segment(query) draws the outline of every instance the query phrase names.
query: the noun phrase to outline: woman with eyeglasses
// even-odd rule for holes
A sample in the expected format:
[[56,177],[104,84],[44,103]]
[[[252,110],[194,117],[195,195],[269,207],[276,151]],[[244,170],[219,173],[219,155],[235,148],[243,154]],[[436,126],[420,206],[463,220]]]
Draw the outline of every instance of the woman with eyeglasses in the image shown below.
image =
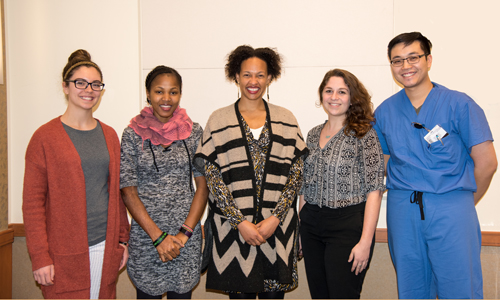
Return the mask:
[[145,83],[148,106],[132,119],[129,126],[123,131],[121,149],[121,190],[124,201],[133,218],[130,236],[130,257],[127,268],[128,273],[137,290],[137,299],[161,299],[165,292],[170,299],[190,299],[193,287],[199,282],[200,274],[202,237],[200,219],[205,209],[208,193],[205,178],[191,164],[203,130],[199,124],[192,121],[180,104],[182,92],[182,78],[176,70],[165,66],[157,66],[147,75]]
[[33,134],[26,151],[23,199],[23,213],[27,246],[32,262],[32,267],[35,280],[40,284],[45,298],[116,298],[116,280],[120,269],[125,266],[128,256],[127,248],[129,224],[125,207],[120,197],[119,184],[120,148],[118,137],[113,129],[93,117],[93,109],[100,99],[103,87],[102,73],[98,65],[93,62],[89,53],[80,49],[71,54],[62,74],[62,87],[68,103],[65,113],[42,126]]
[[371,98],[363,84],[351,73],[345,70],[335,69],[326,73],[318,91],[321,105],[328,117],[327,121],[311,129],[308,134],[307,143],[310,153],[304,164],[304,182],[301,191],[299,208],[301,244],[311,297],[315,299],[340,298],[359,298],[366,271],[369,266],[374,246],[374,235],[378,219],[384,185],[384,162],[382,150],[376,133],[371,124],[374,121]]
[[207,288],[228,292],[231,299],[263,298],[284,298],[284,293],[298,286],[297,265],[297,194],[302,182],[303,157],[307,156],[307,149],[296,120],[292,113],[286,109],[266,102],[263,98],[270,83],[281,76],[281,56],[271,48],[254,48],[245,45],[238,47],[229,54],[225,70],[227,79],[237,84],[241,98],[231,105],[217,110],[210,117],[195,157],[197,169],[205,173],[210,191],[210,212],[205,225],[205,250],[212,253],[208,255]]

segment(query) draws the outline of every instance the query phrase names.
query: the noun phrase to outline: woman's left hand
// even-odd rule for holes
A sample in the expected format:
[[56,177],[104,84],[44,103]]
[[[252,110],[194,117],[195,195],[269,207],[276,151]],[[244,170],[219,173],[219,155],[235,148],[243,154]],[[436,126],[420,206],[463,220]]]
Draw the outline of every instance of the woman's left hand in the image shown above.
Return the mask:
[[351,251],[348,261],[348,263],[352,261],[352,265],[351,272],[355,272],[355,276],[361,273],[367,267],[370,253],[370,250],[371,244],[360,241],[355,245]]
[[128,260],[129,256],[128,245],[119,244],[124,248],[124,250],[122,258],[119,269],[120,270],[125,266]]
[[263,238],[267,240],[275,231],[280,222],[280,221],[277,217],[273,215],[262,221],[257,224],[256,225],[257,228],[260,234]]

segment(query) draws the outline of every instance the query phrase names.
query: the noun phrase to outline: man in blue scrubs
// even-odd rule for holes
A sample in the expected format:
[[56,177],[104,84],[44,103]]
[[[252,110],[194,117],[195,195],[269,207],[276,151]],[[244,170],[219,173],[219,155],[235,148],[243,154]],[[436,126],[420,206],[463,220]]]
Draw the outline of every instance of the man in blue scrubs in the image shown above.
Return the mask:
[[388,193],[387,212],[388,243],[397,275],[399,298],[482,298],[483,294],[480,256],[481,244],[481,233],[475,206],[487,190],[497,166],[497,162],[492,135],[483,110],[466,94],[451,90],[430,80],[428,72],[432,64],[431,42],[419,32],[400,34],[389,43],[388,52],[393,77],[405,88],[385,101],[375,110],[376,129],[385,155]]

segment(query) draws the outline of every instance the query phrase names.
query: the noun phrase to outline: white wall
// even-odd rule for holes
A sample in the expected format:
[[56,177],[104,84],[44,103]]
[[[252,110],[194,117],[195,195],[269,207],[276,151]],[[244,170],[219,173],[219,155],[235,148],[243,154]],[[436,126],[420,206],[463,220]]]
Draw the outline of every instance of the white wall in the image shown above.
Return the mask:
[[[500,10],[500,1],[494,0],[484,0],[470,1],[464,0],[454,1],[450,0],[442,1],[423,0],[417,3],[394,0],[394,17],[396,33],[419,30],[433,42],[433,62],[430,74],[431,79],[452,89],[463,91],[473,98],[484,110],[493,134],[498,159],[500,152],[500,95],[495,89],[500,86],[500,76],[496,70],[500,70],[500,60],[495,58],[500,45],[499,39],[500,19],[497,14]],[[500,231],[500,220],[499,216],[500,208],[500,172],[497,172],[487,193],[476,207],[479,217],[482,231]]]
[[106,0],[69,1],[65,0],[5,0],[5,14],[8,118],[9,180],[9,223],[22,223],[22,193],[25,151],[32,134],[39,126],[64,113],[67,104],[62,90],[62,71],[70,54],[75,50],[81,48],[86,49],[102,70],[105,90],[99,106],[94,116],[113,127],[120,136],[131,117],[139,111],[140,85],[140,62],[138,1]]
[[[285,58],[285,69],[281,79],[270,86],[270,102],[289,108],[296,116],[304,134],[311,128],[326,118],[326,114],[314,105],[317,98],[317,89],[326,71],[336,67],[349,69],[368,85],[378,104],[393,93],[393,81],[387,65],[385,46],[393,35],[393,0],[363,1],[341,1],[255,0],[247,2],[220,0],[210,1],[177,1],[150,0],[141,2],[142,54],[143,77],[158,64],[166,64],[179,70],[185,82],[182,104],[193,118],[204,125],[213,109],[228,105],[237,99],[237,89],[235,84],[225,81],[224,72],[225,56],[240,44],[248,44],[255,47],[266,46],[276,48]],[[162,16],[168,11],[168,21],[166,25]],[[205,109],[199,110],[200,104]]]
[[[163,64],[176,68],[183,77],[184,84],[181,104],[195,121],[204,126],[211,111],[236,101],[237,90],[235,85],[225,81],[223,68],[226,54],[240,44],[276,47],[285,57],[284,76],[270,87],[271,102],[288,108],[297,116],[304,135],[327,117],[325,113],[314,106],[320,81],[327,70],[338,67],[351,71],[364,83],[372,94],[375,106],[399,89],[392,79],[385,49],[391,37],[402,32],[419,30],[434,43],[431,80],[468,93],[485,109],[495,137],[499,135],[498,111],[499,97],[491,91],[500,77],[496,73],[500,64],[491,50],[500,43],[488,36],[496,37],[500,22],[494,14],[500,10],[500,2],[495,0],[463,1],[444,0],[440,1],[423,0],[417,3],[399,0],[316,0],[310,1],[284,0],[264,1],[199,0],[185,1],[166,0],[86,1],[84,12],[77,12],[82,2],[62,0],[5,0],[9,115],[9,223],[22,223],[21,203],[25,148],[35,128],[65,111],[65,104],[60,85],[60,73],[70,52],[79,47],[88,49],[104,72],[106,91],[96,116],[114,127],[120,136],[129,119],[146,103],[143,83],[146,75],[155,65]],[[499,212],[500,180],[497,175],[488,193],[477,207],[483,230],[500,230],[500,222],[493,212]],[[75,35],[76,27],[103,32],[98,38]],[[385,208],[378,226],[385,227]],[[100,7],[95,11],[87,8]]]

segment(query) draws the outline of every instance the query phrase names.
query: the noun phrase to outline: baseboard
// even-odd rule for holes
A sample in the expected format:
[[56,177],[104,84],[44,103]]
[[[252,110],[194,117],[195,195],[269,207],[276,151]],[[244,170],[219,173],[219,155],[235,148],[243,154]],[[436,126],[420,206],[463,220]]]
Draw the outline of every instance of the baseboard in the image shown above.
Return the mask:
[[482,231],[482,246],[491,246],[500,247],[500,232],[492,231]]
[[[500,232],[494,231],[482,231],[482,246],[491,246],[500,247]],[[24,224],[20,223],[12,223],[14,224],[9,224],[9,228],[13,229],[15,237],[24,237],[25,235]],[[377,243],[387,243],[387,228],[377,228],[376,230],[375,239]]]
[[375,242],[378,243],[387,243],[387,229],[383,228],[377,228],[375,234]]
[[[500,232],[494,231],[482,231],[482,246],[489,246],[500,247]],[[375,239],[377,243],[387,243],[387,229],[385,228],[377,228],[376,230]]]
[[13,229],[14,235],[16,237],[25,237],[25,231],[24,224],[22,223],[13,223],[8,225],[8,228]]

